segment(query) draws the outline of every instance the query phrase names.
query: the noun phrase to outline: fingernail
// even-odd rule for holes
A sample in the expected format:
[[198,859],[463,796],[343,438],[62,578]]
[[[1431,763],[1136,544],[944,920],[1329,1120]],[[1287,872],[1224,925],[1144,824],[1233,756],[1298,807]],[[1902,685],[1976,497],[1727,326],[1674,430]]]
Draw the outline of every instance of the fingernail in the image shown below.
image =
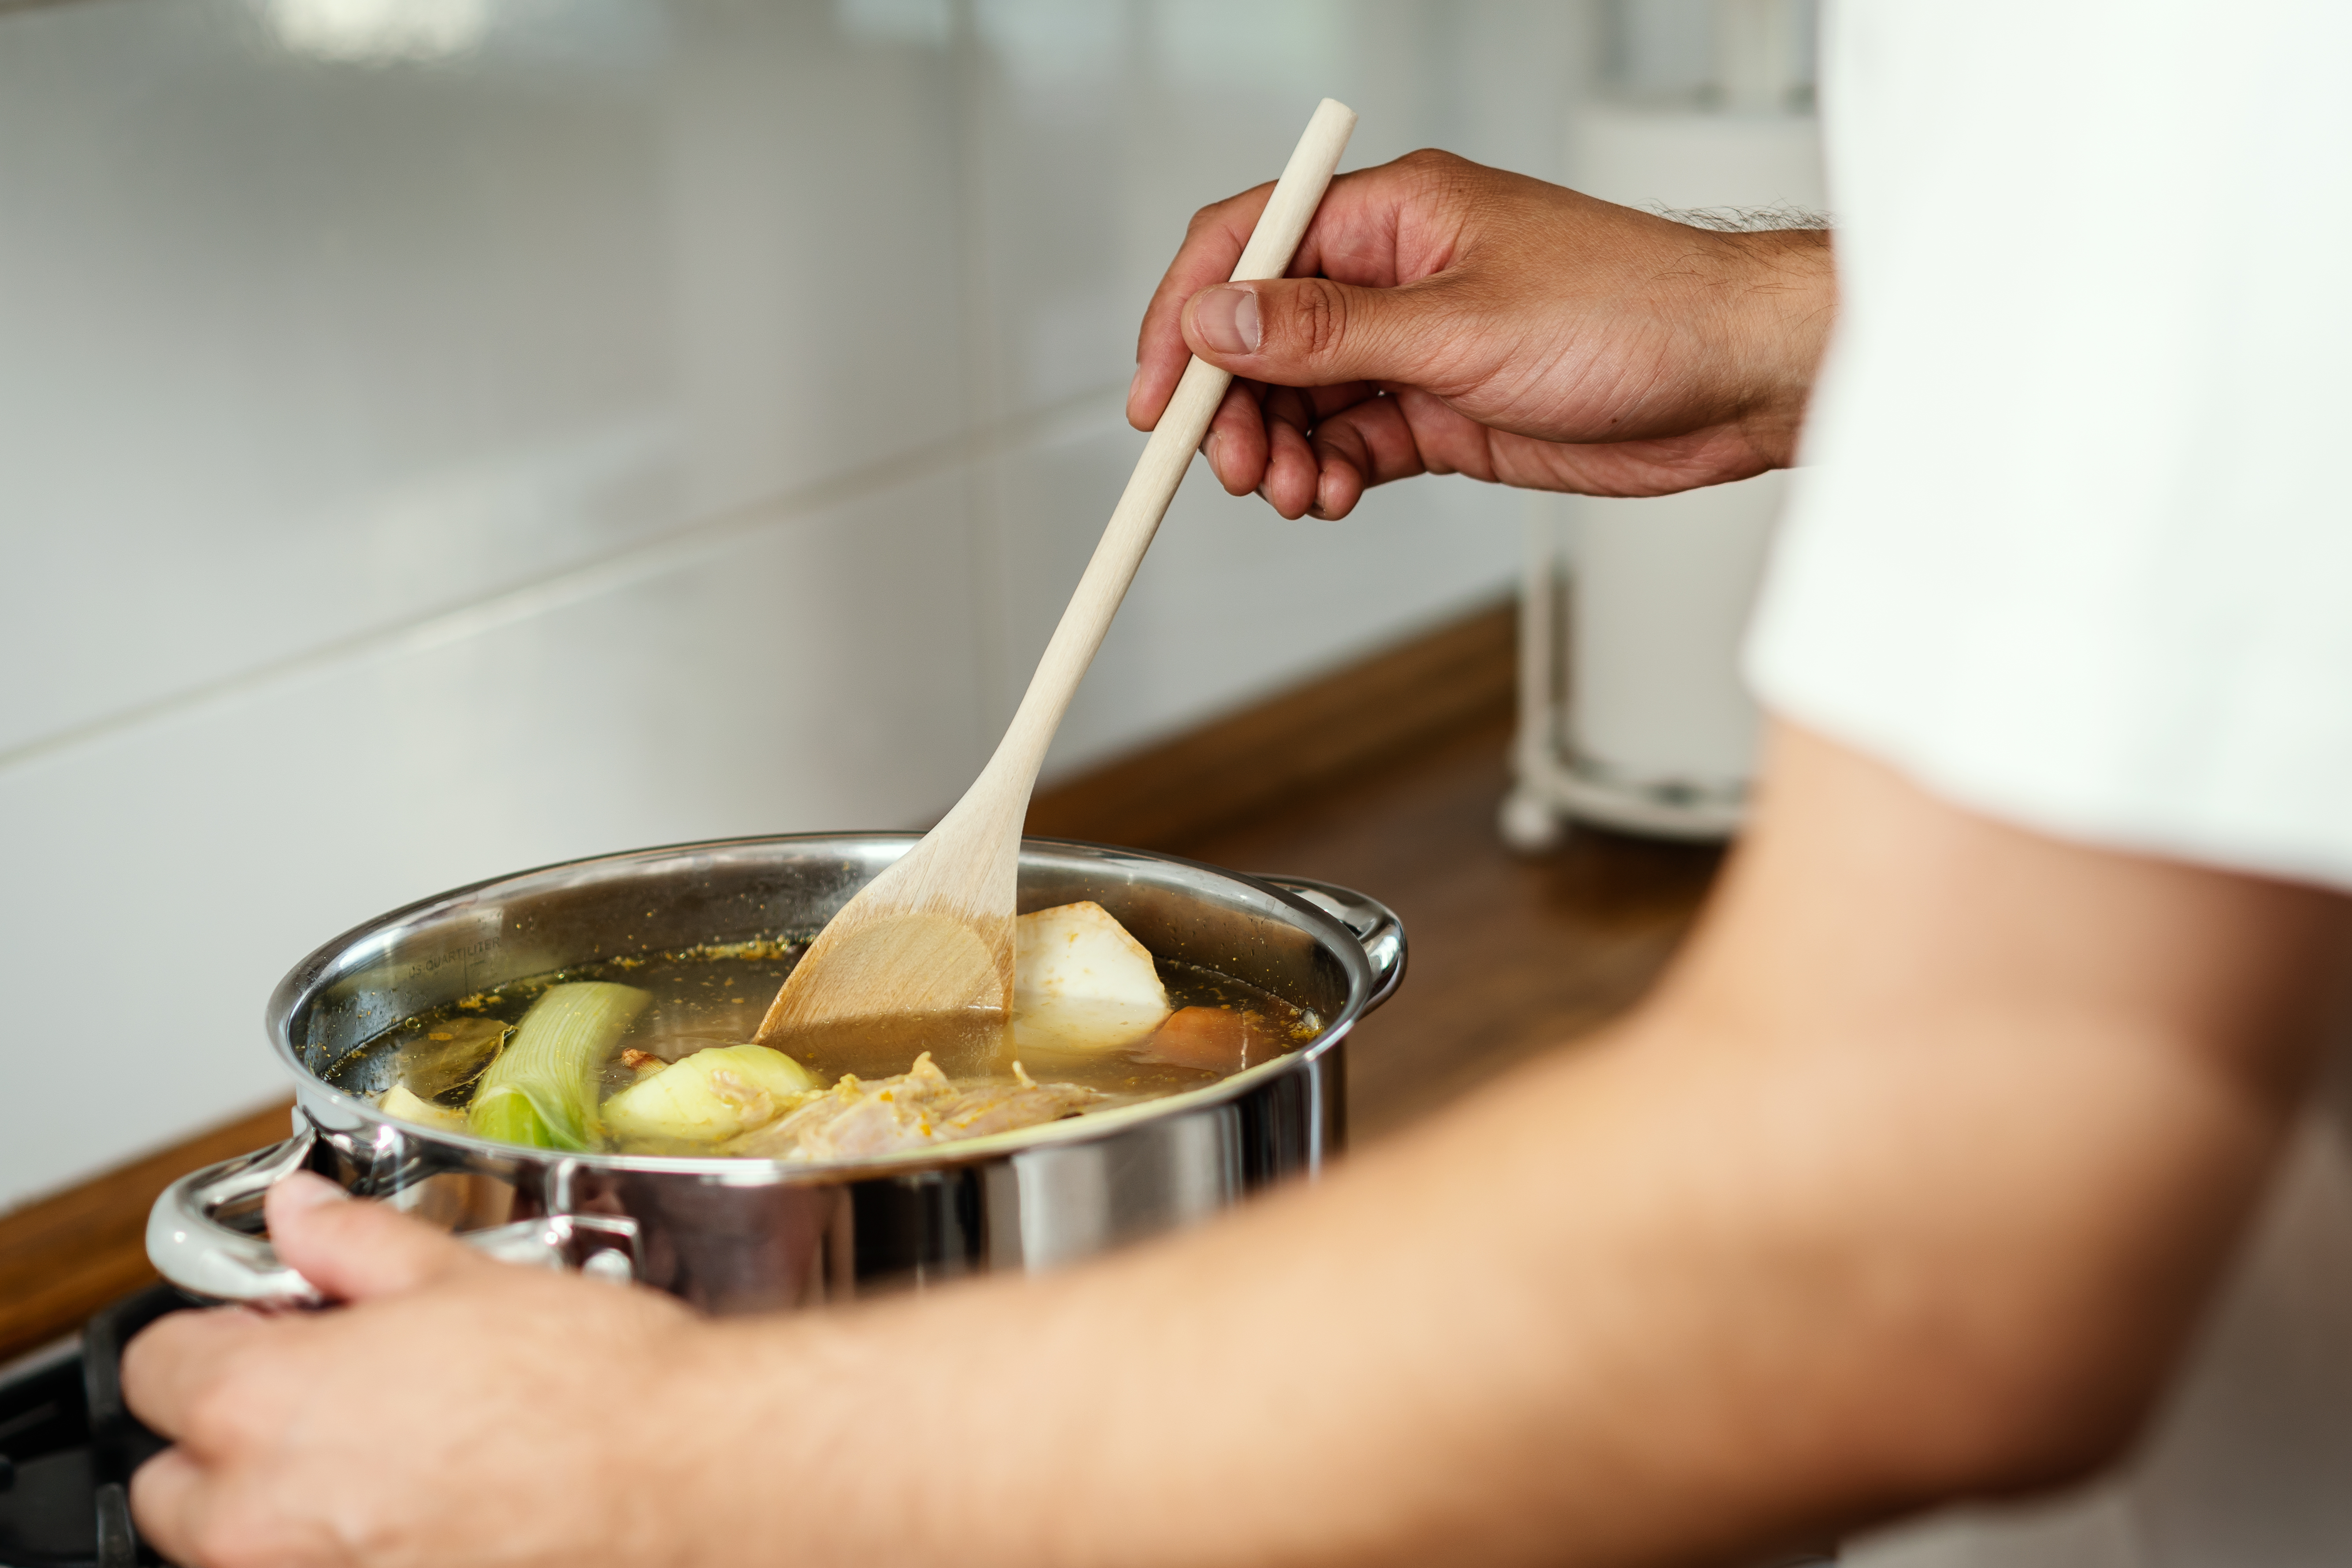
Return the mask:
[[349,1201],[349,1194],[339,1185],[313,1173],[305,1171],[295,1173],[280,1180],[276,1188],[278,1203],[298,1211],[306,1211],[331,1204]]
[[1215,352],[1228,354],[1255,353],[1262,340],[1260,312],[1255,291],[1245,289],[1221,287],[1203,292],[1194,307],[1195,324],[1202,337]]
[[1128,401],[1131,405],[1140,383],[1142,368],[1139,363],[1131,376],[1128,395]]
[[1220,445],[1220,434],[1213,430],[1204,440],[1202,452],[1213,472],[1222,479],[1222,470],[1218,461],[1218,452]]

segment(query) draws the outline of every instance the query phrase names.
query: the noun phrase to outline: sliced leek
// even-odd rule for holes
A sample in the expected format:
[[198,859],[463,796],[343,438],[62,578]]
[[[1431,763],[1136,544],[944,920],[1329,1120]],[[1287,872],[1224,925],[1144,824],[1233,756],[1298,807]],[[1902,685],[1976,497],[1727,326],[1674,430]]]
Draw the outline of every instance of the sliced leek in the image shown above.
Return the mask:
[[533,1005],[480,1081],[467,1110],[468,1130],[478,1137],[573,1152],[590,1147],[595,1128],[598,1089],[604,1062],[652,997],[646,990],[611,983],[583,982],[551,986]]

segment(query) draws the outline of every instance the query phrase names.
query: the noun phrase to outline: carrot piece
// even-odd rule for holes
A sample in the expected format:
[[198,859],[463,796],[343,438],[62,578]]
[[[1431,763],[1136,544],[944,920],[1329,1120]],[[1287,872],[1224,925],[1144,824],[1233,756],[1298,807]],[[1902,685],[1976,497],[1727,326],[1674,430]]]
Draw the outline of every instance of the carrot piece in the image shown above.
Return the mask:
[[1222,1073],[1237,1071],[1279,1055],[1286,1045],[1276,1031],[1259,1015],[1220,1007],[1192,1005],[1173,1013],[1135,1052],[1139,1059]]

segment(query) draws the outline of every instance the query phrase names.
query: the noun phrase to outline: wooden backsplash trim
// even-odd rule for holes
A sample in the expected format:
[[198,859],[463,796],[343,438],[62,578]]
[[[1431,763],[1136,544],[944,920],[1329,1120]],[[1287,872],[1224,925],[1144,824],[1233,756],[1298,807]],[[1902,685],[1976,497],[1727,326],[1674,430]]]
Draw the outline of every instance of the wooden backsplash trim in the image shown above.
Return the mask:
[[1025,822],[1031,835],[1095,840],[1180,853],[1195,839],[1372,769],[1460,727],[1509,712],[1514,693],[1516,615],[1508,603],[1483,609],[1252,706],[1038,793]]
[[[1515,672],[1513,612],[1506,604],[1481,611],[1039,794],[1026,819],[1028,832],[1181,852],[1195,839],[1382,764],[1454,730],[1508,711]],[[164,1186],[191,1170],[278,1142],[287,1135],[289,1106],[281,1104],[212,1131],[0,1217],[0,1363],[70,1331],[100,1307],[153,1280],[142,1239],[149,1209]]]
[[289,1131],[290,1100],[213,1130],[37,1203],[0,1215],[0,1363],[66,1333],[103,1305],[156,1279],[143,1249],[145,1224],[153,1201],[172,1181],[200,1167],[282,1141]]

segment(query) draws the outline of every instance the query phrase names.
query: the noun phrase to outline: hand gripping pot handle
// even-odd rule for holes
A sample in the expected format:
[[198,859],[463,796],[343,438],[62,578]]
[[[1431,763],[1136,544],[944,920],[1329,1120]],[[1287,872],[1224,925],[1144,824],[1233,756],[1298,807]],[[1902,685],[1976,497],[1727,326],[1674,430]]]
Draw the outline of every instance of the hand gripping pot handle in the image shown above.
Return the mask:
[[[278,1181],[308,1164],[317,1134],[306,1125],[287,1142],[197,1171],[176,1181],[160,1195],[151,1211],[146,1236],[148,1256],[166,1280],[188,1295],[215,1302],[288,1308],[323,1305],[327,1299],[309,1279],[279,1259],[268,1238],[230,1227],[217,1216],[232,1205],[255,1203]],[[555,1268],[574,1268],[593,1278],[626,1284],[637,1276],[635,1223],[622,1216],[553,1215],[459,1235],[458,1239],[501,1262]]]

